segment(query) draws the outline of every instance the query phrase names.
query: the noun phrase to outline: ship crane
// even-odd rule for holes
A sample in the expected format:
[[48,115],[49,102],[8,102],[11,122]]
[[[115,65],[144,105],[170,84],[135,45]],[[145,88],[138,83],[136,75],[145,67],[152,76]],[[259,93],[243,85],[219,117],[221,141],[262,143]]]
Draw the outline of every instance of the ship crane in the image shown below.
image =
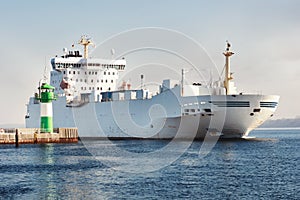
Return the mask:
[[86,37],[88,36],[82,36],[79,42],[78,43],[84,46],[84,58],[87,59],[88,57],[88,46],[90,45],[95,46],[91,39],[89,38]]

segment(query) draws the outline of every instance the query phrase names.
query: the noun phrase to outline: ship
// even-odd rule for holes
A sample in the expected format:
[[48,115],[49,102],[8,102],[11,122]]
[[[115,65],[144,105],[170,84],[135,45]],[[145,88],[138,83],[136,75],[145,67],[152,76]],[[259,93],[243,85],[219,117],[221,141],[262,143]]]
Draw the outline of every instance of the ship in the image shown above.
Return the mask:
[[[88,47],[93,44],[92,40],[83,35],[78,43],[83,46],[83,56],[79,50],[71,51],[64,49],[63,56],[56,56],[51,59],[51,69],[48,83],[55,87],[56,101],[53,101],[53,127],[77,127],[80,137],[123,139],[133,138],[146,139],[202,139],[209,135],[225,138],[246,138],[250,132],[272,117],[278,105],[279,95],[246,94],[237,92],[230,67],[230,58],[234,53],[230,50],[231,46],[228,42],[224,52],[225,59],[224,76],[212,84],[205,85],[196,83],[190,84],[186,83],[183,68],[181,80],[163,80],[155,95],[145,87],[132,89],[130,84],[125,82],[118,86],[119,75],[126,70],[126,58],[116,59],[104,59],[89,57]],[[40,121],[40,104],[37,99],[38,93],[29,98],[25,119],[27,128],[39,127]],[[40,88],[43,81],[39,81]]]

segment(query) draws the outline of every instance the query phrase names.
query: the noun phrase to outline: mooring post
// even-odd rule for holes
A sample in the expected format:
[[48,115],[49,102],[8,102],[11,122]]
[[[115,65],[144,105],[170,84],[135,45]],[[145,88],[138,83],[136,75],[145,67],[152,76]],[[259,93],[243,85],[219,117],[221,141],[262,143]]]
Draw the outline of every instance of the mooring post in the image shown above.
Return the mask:
[[37,144],[37,132],[34,132],[34,144]]
[[18,129],[16,129],[15,138],[15,147],[19,147],[19,140],[18,133]]

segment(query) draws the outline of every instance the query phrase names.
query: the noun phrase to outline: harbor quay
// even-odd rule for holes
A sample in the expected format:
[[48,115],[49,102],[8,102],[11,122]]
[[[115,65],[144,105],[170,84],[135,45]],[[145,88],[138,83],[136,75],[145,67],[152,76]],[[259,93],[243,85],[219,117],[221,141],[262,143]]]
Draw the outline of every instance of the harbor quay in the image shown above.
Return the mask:
[[0,144],[14,144],[17,146],[20,144],[32,144],[53,143],[77,143],[78,141],[78,133],[77,128],[55,128],[54,127],[53,132],[41,132],[41,128],[13,128],[9,129],[1,129],[0,132]]

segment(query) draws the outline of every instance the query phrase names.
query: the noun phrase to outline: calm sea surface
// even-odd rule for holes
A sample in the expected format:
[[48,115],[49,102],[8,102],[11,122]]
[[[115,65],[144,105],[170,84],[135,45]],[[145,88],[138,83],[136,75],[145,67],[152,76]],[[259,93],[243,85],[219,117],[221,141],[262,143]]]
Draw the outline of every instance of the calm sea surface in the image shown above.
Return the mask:
[[[164,150],[171,141],[132,140],[107,142],[109,141],[90,141],[89,143],[67,144],[21,145],[18,149],[11,145],[0,145],[0,199],[146,199],[258,199],[300,199],[300,130],[258,130],[251,133],[251,136],[262,138],[258,140],[242,141],[219,141],[205,157],[198,155],[203,142],[193,142],[174,162],[169,161],[172,156],[177,155],[175,150]],[[157,155],[159,159],[151,159],[151,157],[139,158],[138,154],[155,156],[158,149],[163,151]],[[147,172],[147,163],[152,166],[156,162],[151,172]],[[179,150],[184,142],[177,141]],[[135,168],[134,173],[127,168]],[[96,148],[100,153],[95,156]]]

